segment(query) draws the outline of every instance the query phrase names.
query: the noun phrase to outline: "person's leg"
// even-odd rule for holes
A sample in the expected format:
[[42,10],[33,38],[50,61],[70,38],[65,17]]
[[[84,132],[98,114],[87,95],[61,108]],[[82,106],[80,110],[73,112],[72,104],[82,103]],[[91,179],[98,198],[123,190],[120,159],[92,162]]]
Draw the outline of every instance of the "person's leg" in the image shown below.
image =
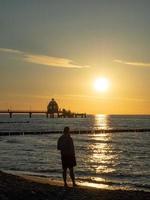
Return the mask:
[[70,177],[72,181],[74,187],[75,185],[76,187],[75,178],[74,171],[73,167],[68,169],[70,170]]
[[67,168],[63,168],[63,178],[65,188],[67,185],[66,179],[67,175]]

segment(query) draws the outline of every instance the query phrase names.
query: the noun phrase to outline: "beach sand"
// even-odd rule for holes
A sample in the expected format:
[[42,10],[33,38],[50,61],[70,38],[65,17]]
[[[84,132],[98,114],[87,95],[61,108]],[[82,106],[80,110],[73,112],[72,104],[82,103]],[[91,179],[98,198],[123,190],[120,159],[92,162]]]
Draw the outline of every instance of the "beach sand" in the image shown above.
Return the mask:
[[104,200],[149,200],[150,198],[150,192],[138,191],[115,190],[110,190],[94,188],[91,187],[79,186],[75,188],[70,187],[66,189],[64,189],[62,181],[58,181],[51,179],[39,177],[30,176],[24,175],[18,176],[10,174],[5,173],[0,171],[0,200],[55,200],[85,200],[83,199],[92,200],[99,200],[97,199]]

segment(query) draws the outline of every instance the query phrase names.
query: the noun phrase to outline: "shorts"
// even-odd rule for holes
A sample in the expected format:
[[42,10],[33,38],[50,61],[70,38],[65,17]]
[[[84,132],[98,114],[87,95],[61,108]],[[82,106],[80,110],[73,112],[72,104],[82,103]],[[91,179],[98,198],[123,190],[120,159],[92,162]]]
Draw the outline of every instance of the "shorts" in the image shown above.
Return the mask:
[[72,167],[76,166],[76,159],[74,155],[61,155],[62,164],[62,168],[64,169],[69,168],[74,168]]

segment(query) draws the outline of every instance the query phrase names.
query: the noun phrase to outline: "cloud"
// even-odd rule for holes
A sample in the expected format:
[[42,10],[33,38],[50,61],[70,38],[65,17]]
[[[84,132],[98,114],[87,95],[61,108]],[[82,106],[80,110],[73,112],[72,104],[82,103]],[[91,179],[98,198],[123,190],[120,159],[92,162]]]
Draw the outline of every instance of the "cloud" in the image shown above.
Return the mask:
[[44,55],[30,54],[19,50],[3,48],[0,48],[0,52],[11,53],[16,54],[20,54],[22,56],[22,60],[26,62],[31,63],[38,64],[51,67],[55,67],[68,68],[88,68],[91,66],[85,65],[80,65],[76,64],[73,60],[67,58],[55,57]]
[[73,62],[75,61],[66,58],[54,57],[42,55],[26,54],[24,60],[27,62],[38,64],[49,66],[57,67],[70,68],[88,68],[89,66],[82,65],[78,65]]
[[142,62],[133,62],[121,60],[116,59],[112,61],[114,62],[127,65],[136,66],[146,67],[150,67],[150,63]]
[[0,52],[10,53],[19,54],[23,54],[23,52],[19,50],[10,49],[4,48],[0,48]]

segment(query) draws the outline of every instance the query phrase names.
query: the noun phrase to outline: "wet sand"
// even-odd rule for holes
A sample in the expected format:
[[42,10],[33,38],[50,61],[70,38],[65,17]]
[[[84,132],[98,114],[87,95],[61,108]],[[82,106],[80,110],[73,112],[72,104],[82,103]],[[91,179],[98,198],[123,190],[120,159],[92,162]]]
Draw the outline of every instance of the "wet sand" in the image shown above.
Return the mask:
[[91,200],[145,200],[149,200],[150,198],[150,192],[138,191],[115,190],[97,189],[99,188],[96,188],[79,186],[75,188],[70,187],[66,189],[64,189],[63,184],[61,181],[52,180],[52,179],[30,176],[23,175],[19,176],[14,175],[5,173],[0,171],[0,200],[55,200],[86,200],[84,199]]

